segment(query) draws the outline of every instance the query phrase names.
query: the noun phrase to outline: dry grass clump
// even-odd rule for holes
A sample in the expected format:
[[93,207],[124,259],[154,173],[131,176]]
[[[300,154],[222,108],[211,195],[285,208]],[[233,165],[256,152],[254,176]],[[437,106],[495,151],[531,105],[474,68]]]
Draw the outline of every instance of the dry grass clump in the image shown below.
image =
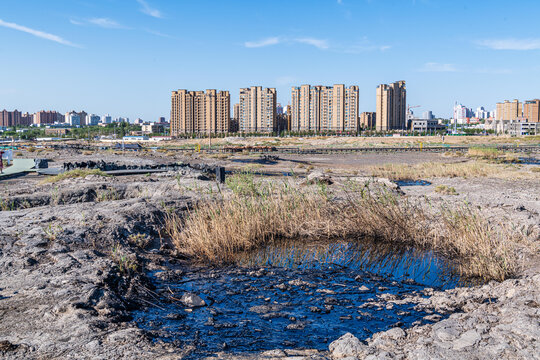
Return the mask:
[[455,188],[453,187],[442,184],[435,187],[435,192],[436,192],[447,195],[458,195],[458,194]]
[[219,153],[215,154],[212,154],[207,157],[211,158],[218,159],[222,160],[227,159],[230,157],[230,154],[224,153]]
[[55,183],[61,181],[65,179],[79,178],[83,178],[90,175],[95,175],[99,176],[108,177],[106,173],[98,169],[74,169],[51,177],[45,178],[41,183]]
[[419,180],[427,178],[442,177],[484,177],[497,174],[498,170],[494,165],[478,162],[443,163],[437,162],[429,162],[414,165],[406,164],[384,164],[370,167],[371,175],[377,177],[386,177],[392,180]]
[[460,151],[447,151],[443,153],[444,158],[445,157],[463,157],[464,155],[464,153]]
[[419,180],[440,177],[460,177],[465,178],[484,177],[488,177],[504,179],[513,179],[536,178],[536,176],[527,171],[523,171],[520,167],[512,164],[494,164],[481,161],[468,161],[466,162],[452,163],[430,162],[413,165],[407,164],[385,164],[369,167],[368,170],[372,176],[379,177],[386,177],[392,180]]
[[465,275],[481,277],[485,280],[495,279],[501,281],[516,273],[519,267],[517,252],[518,244],[524,242],[526,236],[509,225],[504,223],[494,224],[486,220],[485,215],[480,212],[469,207],[462,207],[455,210],[446,209],[441,212],[440,223],[441,232],[433,238],[432,243],[435,249],[443,247],[447,258],[458,259],[457,266],[460,273]]
[[381,242],[416,246],[434,250],[454,263],[456,270],[466,276],[501,280],[514,273],[517,266],[517,258],[514,249],[515,241],[521,241],[523,235],[511,231],[505,226],[494,226],[477,211],[466,208],[453,211],[442,209],[435,215],[426,212],[418,205],[384,191],[373,193],[364,186],[352,187],[334,192],[323,184],[307,187],[301,187],[288,183],[278,185],[266,185],[245,176],[232,182],[233,193],[230,197],[198,204],[185,218],[170,213],[165,221],[166,229],[180,253],[197,261],[217,264],[232,263],[238,253],[258,249],[276,240],[291,239],[308,241],[339,238],[368,239]]
[[485,159],[491,159],[489,160],[497,159],[502,154],[496,148],[484,147],[470,147],[468,150],[467,156],[470,157]]

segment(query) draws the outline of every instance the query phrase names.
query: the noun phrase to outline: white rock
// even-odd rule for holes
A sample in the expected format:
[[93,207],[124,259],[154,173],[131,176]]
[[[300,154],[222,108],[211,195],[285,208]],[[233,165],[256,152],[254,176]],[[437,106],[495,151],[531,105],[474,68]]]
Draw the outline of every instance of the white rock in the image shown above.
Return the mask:
[[182,295],[181,301],[185,306],[191,308],[207,306],[204,300],[197,295],[192,293],[186,293]]
[[454,350],[461,350],[467,347],[473,346],[475,344],[481,339],[480,335],[475,329],[464,332],[459,338],[453,342],[453,346]]
[[329,345],[329,349],[331,353],[333,358],[337,359],[341,359],[354,356],[358,356],[364,353],[367,348],[360,340],[350,333],[347,333],[338,339],[334,341]]

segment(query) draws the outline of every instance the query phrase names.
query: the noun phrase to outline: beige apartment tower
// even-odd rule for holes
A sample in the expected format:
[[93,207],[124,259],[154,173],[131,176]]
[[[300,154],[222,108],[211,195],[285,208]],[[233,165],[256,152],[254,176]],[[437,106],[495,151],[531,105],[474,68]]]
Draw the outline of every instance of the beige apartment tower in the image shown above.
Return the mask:
[[247,133],[260,132],[271,132],[275,131],[277,127],[276,116],[277,93],[275,88],[263,88],[259,86],[252,86],[252,87],[240,89],[238,116],[238,121],[239,131]]
[[496,103],[496,120],[516,120],[522,117],[523,109],[523,104],[516,99],[512,101],[505,100],[503,103]]
[[382,84],[377,87],[376,96],[376,122],[375,126],[377,131],[398,130],[405,130],[407,125],[406,120],[406,88],[405,81],[399,81],[391,84]]
[[228,91],[218,91],[211,89],[205,91],[194,91],[180,90],[172,92],[171,101],[171,135],[175,136],[188,133],[223,133],[230,132],[230,95]]
[[328,86],[317,86],[303,85],[299,87],[292,87],[291,100],[291,131],[311,131],[315,132],[328,131],[358,131],[359,97],[359,93],[358,86],[351,86],[347,88],[342,84],[337,84],[332,87]]
[[533,99],[535,100],[530,100],[525,102],[524,104],[523,117],[527,119],[528,122],[540,122],[540,100],[538,99]]

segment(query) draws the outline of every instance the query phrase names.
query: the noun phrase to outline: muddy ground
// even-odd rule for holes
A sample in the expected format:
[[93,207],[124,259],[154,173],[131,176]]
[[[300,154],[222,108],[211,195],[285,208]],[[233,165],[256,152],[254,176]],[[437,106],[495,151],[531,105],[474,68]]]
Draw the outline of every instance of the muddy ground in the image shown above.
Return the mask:
[[[0,213],[0,357],[11,359],[83,358],[102,359],[120,358],[145,359],[193,358],[197,353],[198,342],[177,341],[163,342],[151,331],[142,330],[133,321],[133,313],[155,305],[167,294],[158,293],[146,274],[150,271],[161,271],[168,276],[190,276],[190,260],[178,257],[163,232],[163,218],[173,209],[182,212],[199,200],[226,188],[211,180],[200,180],[198,171],[187,169],[179,173],[122,176],[107,178],[92,176],[82,179],[70,179],[55,183],[43,183],[43,176],[33,174],[0,182],[2,209]],[[425,296],[403,299],[379,298],[380,306],[407,301],[428,312],[448,315],[444,320],[402,328],[398,326],[364,340],[347,334],[324,351],[284,347],[263,353],[235,354],[224,349],[212,356],[216,358],[296,358],[315,359],[338,358],[405,359],[454,358],[485,359],[489,358],[534,359],[540,354],[540,265],[537,238],[530,250],[522,252],[522,268],[514,279],[468,288],[458,288],[445,291],[427,291]],[[457,162],[469,159],[423,153],[296,156],[290,155],[267,161],[256,155],[241,155],[222,157],[194,154],[188,157],[161,152],[116,154],[108,152],[86,154],[76,151],[44,151],[38,155],[51,160],[49,167],[61,166],[64,161],[101,160],[126,164],[150,164],[183,161],[224,165],[229,170],[250,169],[263,172],[281,173],[293,171],[299,178],[319,169],[325,170],[339,185],[341,177],[369,175],[367,166],[385,163]],[[518,181],[493,178],[432,178],[429,186],[406,186],[399,190],[412,199],[435,205],[459,206],[466,203],[482,207],[490,217],[504,219],[529,232],[540,226],[540,181],[535,177]],[[447,195],[434,191],[438,184],[455,187],[456,195]],[[22,157],[39,157],[35,154],[22,153]]]

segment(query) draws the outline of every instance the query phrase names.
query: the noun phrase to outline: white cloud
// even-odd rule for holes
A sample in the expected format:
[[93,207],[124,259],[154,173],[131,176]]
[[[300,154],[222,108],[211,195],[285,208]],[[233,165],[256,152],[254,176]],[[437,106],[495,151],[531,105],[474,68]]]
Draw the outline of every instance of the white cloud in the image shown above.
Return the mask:
[[142,7],[140,11],[143,13],[156,18],[161,18],[164,16],[163,15],[159,10],[151,8],[147,2],[143,0],[137,0],[137,1]]
[[532,38],[528,39],[522,39],[509,38],[505,39],[492,39],[476,41],[478,45],[495,50],[536,50],[540,49],[540,39],[536,39]]
[[313,38],[298,38],[293,40],[296,42],[301,43],[302,43],[314,46],[320,49],[328,49],[329,46],[326,40],[319,39]]
[[149,29],[145,29],[145,30],[147,33],[161,37],[168,38],[173,38],[173,36],[153,30]]
[[290,44],[299,43],[311,45],[323,50],[330,48],[326,40],[319,39],[313,38],[289,38],[277,37],[273,36],[275,37],[270,37],[259,40],[253,41],[248,41],[244,43],[244,46],[248,48],[256,48],[269,46],[276,45],[282,43]]
[[431,62],[427,62],[429,63],[424,64],[423,68],[422,68],[418,71],[425,72],[456,72],[459,70],[452,64],[447,64]]
[[372,44],[368,41],[364,41],[359,43],[343,47],[339,51],[346,53],[352,54],[356,54],[364,52],[376,51],[380,51],[382,52],[391,49],[391,45],[380,45]]
[[30,34],[37,37],[56,42],[65,45],[75,47],[81,47],[75,44],[74,44],[67,40],[66,40],[59,36],[30,28],[13,23],[6,22],[0,19],[0,26],[16,30]]
[[263,39],[256,41],[248,41],[244,43],[245,47],[250,48],[256,48],[268,46],[275,45],[280,43],[280,39],[277,37],[270,37],[268,38]]
[[90,23],[104,28],[119,29],[124,29],[126,28],[122,25],[111,19],[105,18],[92,18],[87,21]]

